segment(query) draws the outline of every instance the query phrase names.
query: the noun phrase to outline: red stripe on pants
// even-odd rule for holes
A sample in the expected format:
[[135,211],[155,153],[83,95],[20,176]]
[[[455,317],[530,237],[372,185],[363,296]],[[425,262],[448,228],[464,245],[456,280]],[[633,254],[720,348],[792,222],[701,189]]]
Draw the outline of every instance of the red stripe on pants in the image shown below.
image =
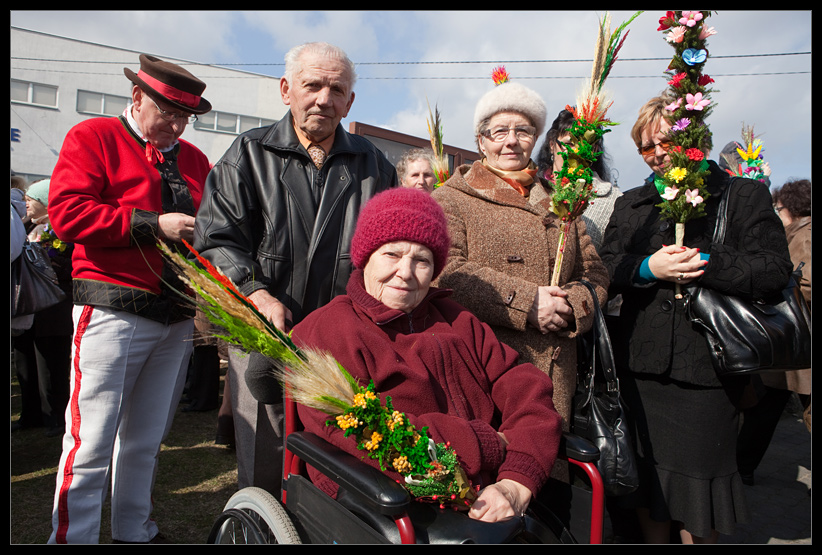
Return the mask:
[[80,345],[93,311],[93,307],[86,304],[80,317],[74,339],[75,350],[73,359],[74,381],[74,389],[70,400],[71,414],[71,425],[70,429],[74,442],[74,446],[67,456],[64,468],[58,503],[58,525],[55,538],[57,543],[66,543],[66,535],[69,523],[68,506],[67,496],[73,479],[73,465],[76,453],[80,446],[79,432],[81,419],[78,402],[82,375],[80,368]]

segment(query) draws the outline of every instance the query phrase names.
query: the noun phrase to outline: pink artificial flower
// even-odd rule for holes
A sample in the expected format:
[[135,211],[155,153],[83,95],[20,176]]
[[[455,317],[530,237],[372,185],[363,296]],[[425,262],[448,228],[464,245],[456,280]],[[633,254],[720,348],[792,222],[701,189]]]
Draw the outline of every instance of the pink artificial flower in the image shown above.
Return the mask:
[[691,190],[686,190],[685,194],[686,202],[690,202],[694,207],[703,202],[704,198],[699,195],[699,189],[693,189]]
[[704,40],[713,35],[717,33],[717,32],[714,27],[706,27],[703,25],[699,35],[699,40]]
[[676,101],[665,107],[666,110],[672,112],[677,110],[681,105],[683,100],[682,98],[678,98]]
[[672,201],[678,195],[679,189],[675,187],[665,187],[665,190],[661,197],[666,200]]
[[689,27],[693,27],[704,17],[700,11],[683,11],[682,16],[679,20],[680,25],[684,25]]
[[680,43],[683,41],[686,30],[685,27],[680,26],[670,30],[666,35],[666,40],[671,43]]
[[701,92],[698,92],[694,95],[687,93],[686,98],[687,103],[684,107],[688,110],[696,110],[700,111],[704,109],[711,101],[707,99],[703,99],[703,96]]
[[671,11],[666,11],[666,15],[660,18],[659,21],[660,27],[656,30],[660,31],[665,30],[669,28],[676,23],[675,12]]

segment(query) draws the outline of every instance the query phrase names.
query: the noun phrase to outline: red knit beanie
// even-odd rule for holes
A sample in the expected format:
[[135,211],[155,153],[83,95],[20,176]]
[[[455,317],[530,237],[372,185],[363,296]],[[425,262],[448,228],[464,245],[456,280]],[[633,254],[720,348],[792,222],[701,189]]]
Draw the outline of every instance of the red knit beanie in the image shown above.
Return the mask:
[[364,206],[359,216],[351,247],[351,258],[355,267],[362,269],[368,261],[372,253],[384,244],[397,241],[406,241],[418,243],[430,249],[434,257],[434,279],[438,276],[447,260],[450,241],[445,214],[442,209],[429,193],[410,188],[395,188],[377,194]]

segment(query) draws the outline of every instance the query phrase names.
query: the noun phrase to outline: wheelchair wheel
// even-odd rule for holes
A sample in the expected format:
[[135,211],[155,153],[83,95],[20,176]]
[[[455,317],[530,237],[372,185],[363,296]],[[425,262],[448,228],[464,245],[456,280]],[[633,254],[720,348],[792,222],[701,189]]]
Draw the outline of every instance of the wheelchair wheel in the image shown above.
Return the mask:
[[298,544],[302,541],[285,509],[274,497],[264,490],[256,487],[247,487],[234,494],[227,503],[222,514],[217,519],[208,538],[208,544]]

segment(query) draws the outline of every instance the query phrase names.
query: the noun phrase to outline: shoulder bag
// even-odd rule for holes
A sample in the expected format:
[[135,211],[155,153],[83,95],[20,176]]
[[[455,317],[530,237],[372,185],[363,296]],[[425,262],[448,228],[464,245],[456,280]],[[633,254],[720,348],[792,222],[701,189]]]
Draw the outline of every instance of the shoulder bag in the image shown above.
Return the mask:
[[60,288],[56,274],[45,250],[40,244],[27,240],[20,255],[11,263],[11,317],[22,316],[32,314],[55,305],[66,298],[65,292]]
[[[685,288],[689,295],[686,308],[689,319],[702,330],[707,340],[714,368],[720,378],[769,372],[811,368],[811,314],[798,285],[803,263],[792,274],[788,286],[773,298],[749,300],[692,285]],[[732,179],[721,200],[713,242],[720,245],[724,241],[729,200],[732,195],[731,187],[736,179]]]
[[[611,343],[604,315],[599,305],[594,287],[586,281],[580,280],[591,292],[594,304],[595,317],[593,329],[579,341],[580,352],[579,369],[583,379],[580,392],[575,396],[572,432],[593,442],[601,453],[596,464],[604,483],[606,494],[613,496],[626,495],[636,490],[639,484],[638,471],[625,408],[621,398]],[[597,373],[602,373],[603,380],[596,379]]]

